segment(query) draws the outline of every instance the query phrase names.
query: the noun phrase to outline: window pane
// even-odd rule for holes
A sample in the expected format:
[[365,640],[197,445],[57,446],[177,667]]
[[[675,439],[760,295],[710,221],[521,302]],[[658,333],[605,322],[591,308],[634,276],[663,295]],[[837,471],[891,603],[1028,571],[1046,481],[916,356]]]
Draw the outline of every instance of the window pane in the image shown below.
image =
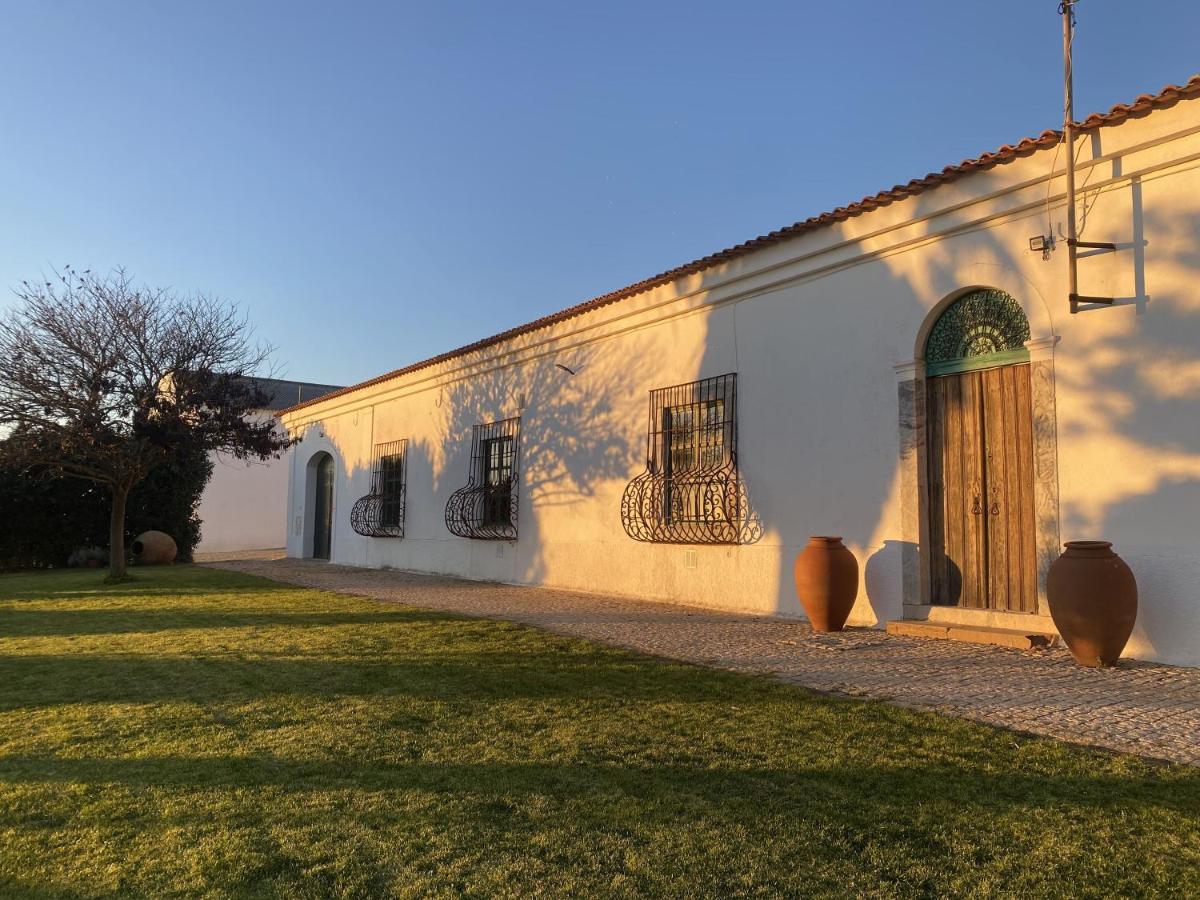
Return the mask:
[[514,440],[510,437],[500,437],[486,440],[483,448],[484,482],[486,489],[483,499],[483,522],[488,525],[508,524],[511,519],[511,485],[514,448]]
[[513,438],[503,437],[486,440],[484,450],[484,483],[489,486],[497,486],[508,482],[511,477],[513,454]]
[[379,467],[379,492],[381,496],[380,524],[387,526],[395,526],[400,524],[403,493],[403,456],[398,454],[381,457]]
[[696,473],[718,469],[722,465],[726,441],[725,403],[722,399],[696,402],[665,408],[664,457],[666,464],[664,491],[664,514],[668,521],[676,523],[703,522],[715,517],[725,518],[719,502],[714,502],[705,482],[695,480]]

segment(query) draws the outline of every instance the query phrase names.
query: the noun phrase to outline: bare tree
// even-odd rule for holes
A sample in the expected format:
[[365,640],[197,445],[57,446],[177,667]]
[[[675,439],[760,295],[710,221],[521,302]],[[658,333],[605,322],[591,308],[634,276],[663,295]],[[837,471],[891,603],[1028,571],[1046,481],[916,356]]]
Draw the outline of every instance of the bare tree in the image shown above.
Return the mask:
[[124,512],[130,489],[181,447],[223,451],[241,459],[277,457],[290,442],[268,421],[246,415],[267,401],[254,377],[267,363],[271,348],[254,342],[251,328],[235,306],[204,296],[179,297],[170,290],[137,287],[123,269],[101,276],[65,267],[48,282],[24,283],[15,293],[19,301],[0,322],[0,425],[11,433],[1,444],[7,460],[103,483],[111,492],[110,577],[125,576]]

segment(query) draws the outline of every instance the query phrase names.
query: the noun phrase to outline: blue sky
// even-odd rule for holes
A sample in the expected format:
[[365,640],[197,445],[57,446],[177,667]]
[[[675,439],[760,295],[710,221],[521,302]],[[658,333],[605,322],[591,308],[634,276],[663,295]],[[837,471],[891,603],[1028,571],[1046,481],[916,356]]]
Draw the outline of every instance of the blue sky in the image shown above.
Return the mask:
[[[1059,123],[1061,113],[1060,33],[1055,0],[816,3],[626,3],[176,2],[3,0],[0,43],[0,304],[11,303],[10,287],[61,263],[104,269],[123,264],[146,282],[219,295],[243,304],[290,378],[348,384],[477,339]],[[1078,114],[1106,108],[1200,71],[1200,3],[1082,0],[1076,50]]]

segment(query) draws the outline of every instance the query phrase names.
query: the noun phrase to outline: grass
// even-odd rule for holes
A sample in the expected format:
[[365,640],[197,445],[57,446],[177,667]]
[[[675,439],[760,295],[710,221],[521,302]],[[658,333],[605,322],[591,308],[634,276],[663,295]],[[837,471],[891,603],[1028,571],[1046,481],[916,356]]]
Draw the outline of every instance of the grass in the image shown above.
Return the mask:
[[504,623],[464,619],[192,567],[139,571],[137,581],[105,587],[98,572],[0,577],[0,895],[433,896],[1126,895],[1200,896],[1200,771],[1069,746],[882,704],[832,699],[760,679],[678,665]]

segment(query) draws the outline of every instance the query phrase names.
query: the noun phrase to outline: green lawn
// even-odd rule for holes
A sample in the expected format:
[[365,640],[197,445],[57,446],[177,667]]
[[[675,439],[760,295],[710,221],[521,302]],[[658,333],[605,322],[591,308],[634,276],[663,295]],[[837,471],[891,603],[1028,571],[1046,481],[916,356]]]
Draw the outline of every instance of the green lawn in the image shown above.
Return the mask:
[[0,896],[48,895],[509,896],[1047,895],[1200,895],[1200,771],[1082,749],[880,704],[830,699],[760,679],[663,662],[510,624],[463,619],[184,566],[138,573],[138,581],[105,588],[97,571],[0,577]]

